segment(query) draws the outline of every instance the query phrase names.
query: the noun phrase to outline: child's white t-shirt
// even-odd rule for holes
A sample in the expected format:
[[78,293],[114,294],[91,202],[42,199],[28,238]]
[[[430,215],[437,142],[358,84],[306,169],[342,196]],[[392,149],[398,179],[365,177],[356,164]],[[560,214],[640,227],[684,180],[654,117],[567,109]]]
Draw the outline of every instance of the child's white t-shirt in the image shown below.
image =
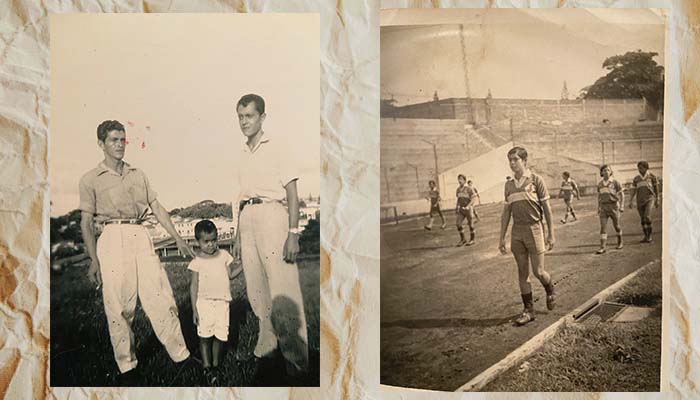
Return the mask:
[[207,299],[231,301],[232,299],[230,291],[229,277],[227,268],[234,260],[232,256],[225,250],[219,249],[217,254],[212,257],[197,257],[189,263],[188,269],[197,272],[199,280],[198,289],[198,298]]

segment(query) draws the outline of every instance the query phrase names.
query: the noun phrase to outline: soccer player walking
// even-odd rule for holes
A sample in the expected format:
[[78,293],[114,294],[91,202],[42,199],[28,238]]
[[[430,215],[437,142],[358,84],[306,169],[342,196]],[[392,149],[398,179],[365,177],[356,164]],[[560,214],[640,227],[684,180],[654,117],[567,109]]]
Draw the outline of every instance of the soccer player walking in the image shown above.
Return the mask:
[[570,173],[566,171],[562,173],[563,180],[560,189],[559,197],[563,197],[566,206],[566,210],[564,218],[560,222],[566,225],[569,213],[572,215],[573,221],[577,220],[572,204],[573,195],[575,195],[576,199],[580,201],[580,196],[578,187],[575,181],[570,178]]
[[636,194],[637,202],[637,208],[640,216],[644,237],[641,241],[643,243],[648,243],[652,242],[652,226],[651,215],[652,207],[658,207],[659,195],[658,181],[655,175],[648,171],[649,167],[648,162],[644,161],[640,161],[637,165],[639,173],[633,180],[633,185],[635,189],[632,194],[630,200],[629,206],[631,209]]
[[429,224],[423,227],[427,230],[431,230],[434,220],[434,213],[437,213],[440,217],[442,222],[441,226],[442,230],[446,228],[445,218],[441,210],[440,203],[441,200],[439,191],[434,180],[429,180],[429,190],[427,198],[430,204],[429,219]]
[[620,213],[624,211],[624,191],[619,182],[612,177],[613,173],[612,169],[607,165],[600,166],[600,174],[603,179],[599,182],[597,187],[598,195],[598,204],[599,202],[598,212],[600,220],[600,248],[595,254],[602,254],[606,253],[607,236],[607,220],[611,219],[618,238],[617,249],[623,249],[622,233],[620,223]]

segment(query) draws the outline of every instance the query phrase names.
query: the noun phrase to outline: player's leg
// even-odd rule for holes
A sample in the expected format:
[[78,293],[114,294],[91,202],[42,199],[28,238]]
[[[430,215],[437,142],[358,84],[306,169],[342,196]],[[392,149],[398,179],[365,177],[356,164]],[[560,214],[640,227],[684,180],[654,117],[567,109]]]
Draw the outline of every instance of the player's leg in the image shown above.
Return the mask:
[[439,215],[441,219],[441,229],[445,229],[446,227],[446,223],[444,215],[439,205],[436,208]]
[[472,214],[471,209],[467,209],[466,211],[467,213],[466,217],[468,226],[470,231],[470,240],[465,244],[469,246],[474,244],[475,235],[475,231],[474,222]]
[[648,237],[648,233],[645,215],[645,209],[644,204],[642,204],[638,202],[637,204],[637,208],[643,233],[643,239],[639,242],[644,243],[646,242]]
[[465,214],[460,210],[459,209],[456,213],[456,226],[460,237],[460,241],[457,245],[457,246],[461,246],[467,243],[466,239],[465,238],[463,225],[463,221],[465,218]]
[[644,211],[643,213],[646,224],[646,233],[647,240],[646,240],[648,243],[652,242],[652,225],[651,214],[653,206],[653,202],[654,201],[650,200],[645,203],[644,207]]
[[532,321],[535,319],[534,312],[534,303],[530,279],[528,253],[527,247],[523,240],[523,228],[513,224],[511,235],[511,249],[517,265],[518,273],[518,281],[522,300],[524,307],[522,314],[516,319],[515,323],[520,326]]
[[547,308],[551,310],[553,309],[555,300],[554,295],[554,289],[550,275],[545,269],[545,257],[546,249],[543,228],[540,224],[531,226],[531,238],[526,242],[530,258],[530,262],[533,273],[543,286],[545,290],[547,298],[546,299]]
[[620,221],[620,214],[619,210],[615,210],[611,215],[611,220],[617,236],[617,249],[622,249],[623,247],[623,242],[621,226]]
[[429,216],[429,220],[428,224],[423,227],[427,230],[431,230],[433,225],[434,219],[434,207],[431,203],[430,207]]
[[574,208],[573,207],[573,199],[572,197],[569,201],[568,207],[569,209],[569,213],[571,214],[573,221],[576,221],[577,219]]
[[476,220],[475,221],[475,222],[479,222],[480,220],[480,218],[476,209],[476,206],[474,206],[473,209],[473,213]]
[[603,210],[600,216],[600,249],[595,253],[599,254],[603,254],[606,252],[607,236],[607,224],[608,216],[607,211]]
[[565,215],[563,219],[559,221],[563,224],[566,224],[568,219],[569,212],[570,206],[570,202],[565,196],[564,200],[565,204]]

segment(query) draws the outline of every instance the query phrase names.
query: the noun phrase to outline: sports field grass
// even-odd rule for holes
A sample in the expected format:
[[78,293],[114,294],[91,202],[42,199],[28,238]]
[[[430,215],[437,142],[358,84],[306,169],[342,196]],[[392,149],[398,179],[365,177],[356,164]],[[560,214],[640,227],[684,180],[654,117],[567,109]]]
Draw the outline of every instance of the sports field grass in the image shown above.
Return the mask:
[[[113,356],[101,295],[86,280],[87,264],[78,265],[66,266],[63,274],[51,276],[51,332],[50,355],[50,385],[55,386],[115,386],[117,369]],[[136,338],[136,350],[141,377],[140,386],[209,386],[203,379],[196,330],[192,320],[192,310],[189,292],[190,275],[186,268],[187,262],[169,262],[165,265],[178,307],[180,321],[187,346],[192,354],[194,361],[180,373],[157,339],[148,320],[139,303],[132,328]],[[258,366],[255,360],[245,356],[251,354],[257,340],[258,321],[250,308],[245,292],[244,274],[240,274],[232,283],[231,324],[226,354],[221,369],[221,380],[217,386],[290,386],[288,382],[281,381],[284,375],[282,363],[266,363]],[[319,329],[320,325],[319,290],[319,259],[315,258],[298,262],[307,322],[311,367],[307,375],[294,382],[292,386],[319,386]]]
[[620,391],[629,392],[660,391],[661,327],[661,263],[658,262],[646,268],[632,280],[610,297],[610,301],[644,307],[654,307],[651,315],[639,321],[620,323],[596,321],[570,324],[560,331],[535,354],[504,373],[482,390],[487,391],[519,392],[538,391],[574,391],[601,392]]
[[428,218],[404,221],[397,225],[385,224],[381,228],[381,384],[450,391],[456,389],[501,359],[551,324],[586,301],[595,294],[647,263],[661,258],[661,210],[653,211],[654,235],[652,244],[641,244],[641,227],[636,209],[626,210],[621,218],[625,249],[614,250],[615,238],[612,227],[608,228],[611,245],[606,255],[595,255],[599,242],[599,225],[594,197],[585,197],[575,204],[580,221],[563,225],[558,222],[563,216],[563,201],[556,199],[552,201],[555,223],[555,248],[546,255],[546,268],[552,275],[557,295],[557,308],[549,313],[543,304],[544,290],[536,279],[531,278],[535,302],[536,321],[522,327],[513,326],[512,321],[522,310],[515,262],[511,254],[501,256],[497,250],[502,204],[478,206],[481,222],[476,225],[476,245],[469,247],[454,247],[459,239],[454,223],[454,212],[447,212],[448,228],[441,231],[438,218],[431,232],[422,229]]

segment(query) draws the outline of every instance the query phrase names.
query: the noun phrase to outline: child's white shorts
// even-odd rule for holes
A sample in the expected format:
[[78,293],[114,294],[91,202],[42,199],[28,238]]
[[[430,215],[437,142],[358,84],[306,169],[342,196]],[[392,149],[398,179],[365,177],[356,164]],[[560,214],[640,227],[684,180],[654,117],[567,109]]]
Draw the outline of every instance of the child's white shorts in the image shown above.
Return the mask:
[[225,300],[217,300],[198,298],[196,304],[199,317],[199,323],[197,329],[198,337],[207,338],[214,336],[221,341],[227,341],[228,337],[229,319],[229,302]]

